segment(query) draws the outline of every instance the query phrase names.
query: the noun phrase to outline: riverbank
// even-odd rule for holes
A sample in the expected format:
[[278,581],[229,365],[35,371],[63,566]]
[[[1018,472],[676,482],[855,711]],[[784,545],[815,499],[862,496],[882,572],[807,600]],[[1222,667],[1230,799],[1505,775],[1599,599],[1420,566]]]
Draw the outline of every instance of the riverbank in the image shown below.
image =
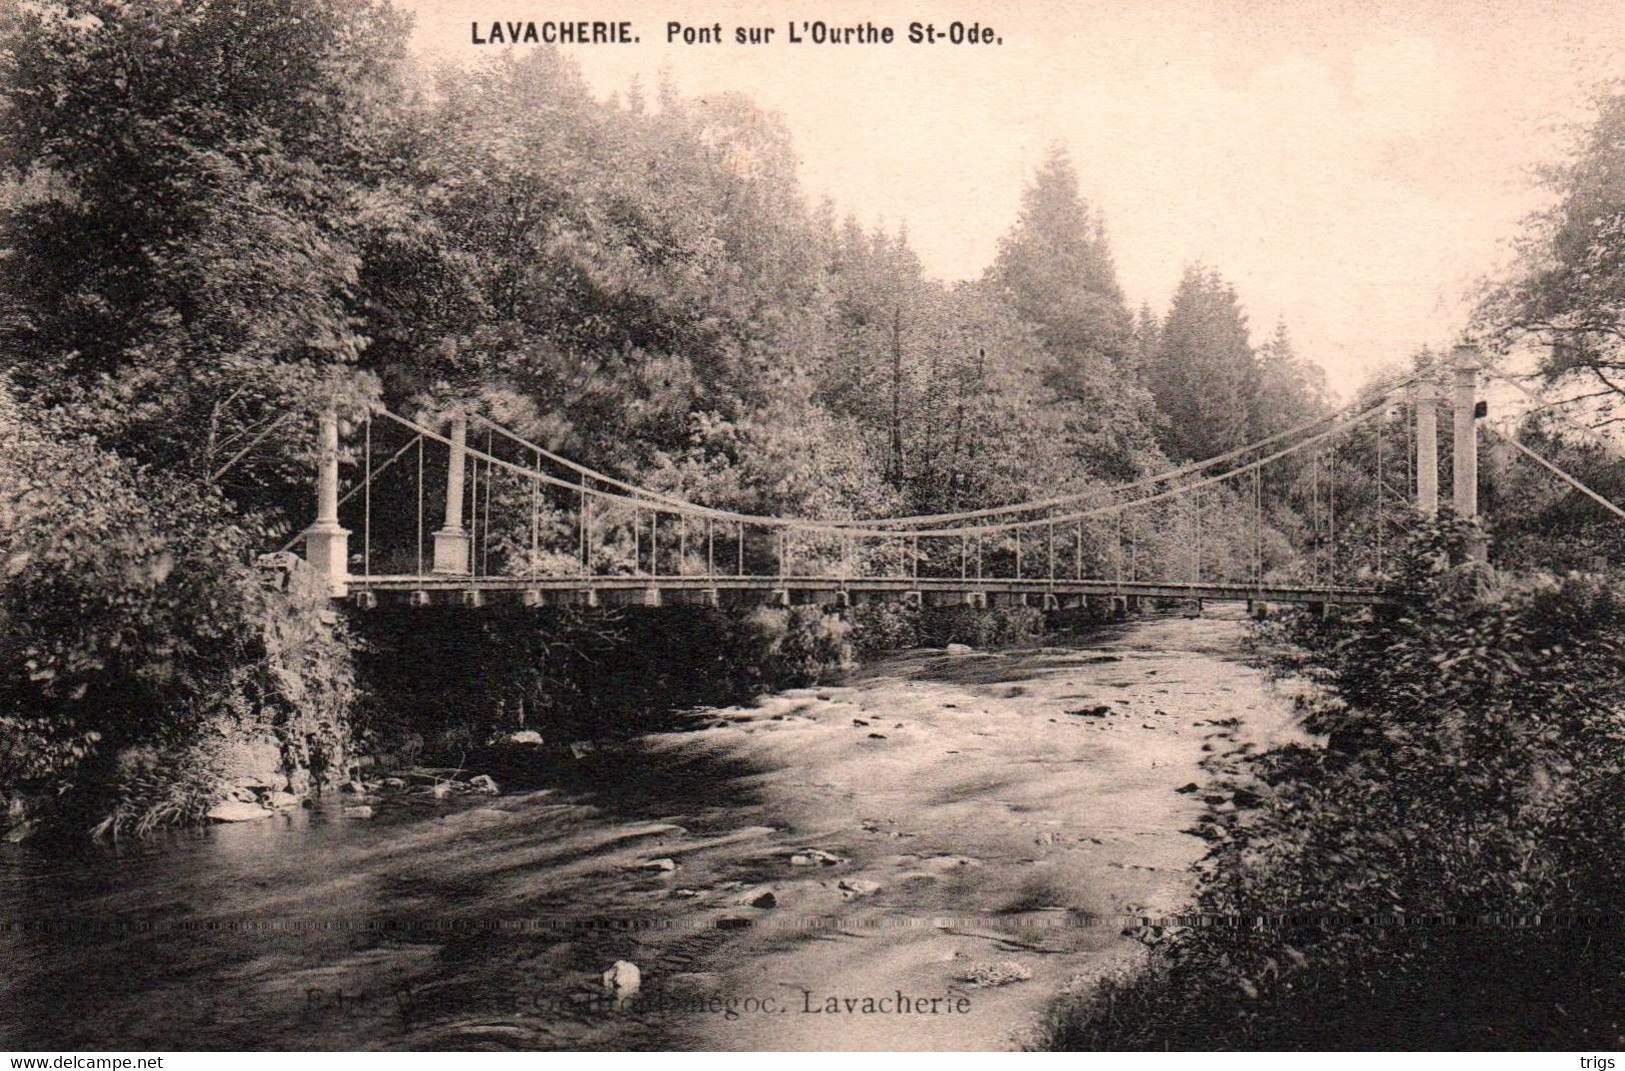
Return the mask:
[[[1293,735],[1292,709],[1243,658],[1244,627],[1238,620],[1165,618],[1139,620],[1060,646],[997,653],[921,651],[882,660],[830,687],[782,692],[748,706],[704,711],[701,725],[582,757],[552,788],[426,809],[381,807],[373,822],[348,822],[324,809],[171,837],[114,857],[6,857],[5,915],[32,923],[4,938],[12,998],[0,1031],[17,1045],[233,1046],[248,1036],[286,1048],[1002,1048],[1027,1042],[1058,989],[1131,960],[1140,947],[1121,935],[1125,916],[1168,913],[1183,904],[1205,842],[1189,833],[1203,809],[1199,787],[1231,750]],[[640,988],[620,1007],[606,999],[601,974],[618,960],[637,965]],[[94,979],[124,978],[115,994]]]
[[[1204,819],[1215,841],[1192,906],[1206,920],[1243,920],[1243,925],[1204,925],[1158,934],[1149,968],[1059,1005],[1044,1048],[1093,1050],[1593,1050],[1616,1045],[1625,1034],[1625,955],[1612,935],[1621,916],[1620,771],[1625,768],[1620,657],[1625,630],[1625,594],[1609,576],[1500,574],[1460,553],[1446,569],[1442,555],[1406,566],[1416,597],[1405,607],[1332,615],[1284,615],[1259,646],[1282,671],[1316,682],[1304,705],[1303,724],[1326,737],[1325,747],[1280,747],[1250,761]],[[1434,530],[1412,546],[1437,547]]]

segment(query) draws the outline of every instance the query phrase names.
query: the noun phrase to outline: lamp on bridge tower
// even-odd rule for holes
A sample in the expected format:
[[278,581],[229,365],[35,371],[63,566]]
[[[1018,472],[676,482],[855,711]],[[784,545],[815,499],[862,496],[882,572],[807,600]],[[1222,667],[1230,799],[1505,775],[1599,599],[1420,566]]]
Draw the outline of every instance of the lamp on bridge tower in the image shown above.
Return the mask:
[[317,515],[314,524],[304,532],[305,560],[327,581],[331,595],[341,597],[347,594],[348,570],[348,537],[350,532],[338,524],[338,466],[339,462],[338,421],[336,410],[330,407],[320,413],[318,425]]
[[449,462],[445,506],[445,525],[433,534],[433,572],[440,574],[466,575],[470,573],[470,535],[462,523],[462,512],[466,456],[467,416],[459,411],[451,417]]

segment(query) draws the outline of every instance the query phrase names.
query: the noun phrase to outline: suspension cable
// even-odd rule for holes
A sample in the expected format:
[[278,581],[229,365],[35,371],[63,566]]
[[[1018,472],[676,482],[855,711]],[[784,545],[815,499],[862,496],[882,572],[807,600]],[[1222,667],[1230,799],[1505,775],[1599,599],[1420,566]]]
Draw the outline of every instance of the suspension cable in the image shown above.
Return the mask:
[[1554,463],[1549,461],[1515,439],[1486,424],[1487,430],[1563,480],[1616,515],[1625,518],[1625,510],[1589,487]]
[[417,575],[422,576],[424,572],[424,445],[422,435],[416,435],[413,440],[417,445]]
[[[705,507],[608,476],[552,452],[475,413],[472,417],[495,432],[576,473],[591,475],[593,479],[626,492],[629,497],[684,510],[708,511],[715,516],[762,526],[812,527],[824,530],[844,528],[881,528],[927,524],[944,524],[1074,505],[1107,495],[1149,486],[1201,472],[1338,419],[1354,410],[1358,402],[1232,450],[1125,483],[1047,499],[952,513],[925,514],[885,518],[822,519],[773,517]],[[1398,381],[1384,392],[1385,397],[1414,383],[1416,375]]]
[[1256,468],[1253,472],[1254,522],[1253,526],[1254,544],[1254,582],[1261,585],[1263,578],[1263,523],[1261,481],[1261,471]]
[[[928,537],[957,536],[963,533],[995,534],[1037,527],[1053,522],[1064,524],[1077,520],[1106,515],[1173,498],[1264,466],[1325,441],[1332,436],[1368,421],[1380,412],[1379,405],[1356,414],[1308,438],[1237,467],[1229,472],[1173,487],[1126,502],[1115,502],[1048,518],[1042,517],[986,525],[922,529],[907,534]],[[739,515],[693,504],[667,507],[669,511],[695,516],[708,516],[730,519],[741,525],[748,523],[762,527],[786,528],[830,534],[843,532],[875,538],[893,538],[902,533],[881,529],[853,528],[850,523]],[[575,488],[575,484],[495,457],[476,448],[466,448],[467,457],[551,486]],[[651,502],[594,488],[589,492],[598,499],[627,506],[637,511],[654,508]],[[434,441],[450,446],[450,439],[386,409],[378,413]]]
[[[421,453],[421,434],[410,440],[389,458],[374,468],[359,482],[338,499],[338,506],[342,507],[367,488],[370,483],[390,467],[416,443]],[[280,547],[280,552],[287,552],[304,537],[303,531],[296,534]]]
[[1618,446],[1597,429],[1584,424],[1556,407],[1569,403],[1565,401],[1552,402],[1545,399],[1530,390],[1517,380],[1508,374],[1496,372],[1487,372],[1485,378],[1496,379],[1509,384],[1541,407],[1552,412],[1561,420],[1607,446]]

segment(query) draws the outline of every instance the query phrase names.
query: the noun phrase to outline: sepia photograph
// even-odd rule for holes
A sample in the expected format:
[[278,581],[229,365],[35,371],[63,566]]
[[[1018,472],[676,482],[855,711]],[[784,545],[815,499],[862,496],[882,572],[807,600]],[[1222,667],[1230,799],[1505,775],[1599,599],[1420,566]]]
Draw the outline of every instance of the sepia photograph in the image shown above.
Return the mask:
[[1625,8],[1607,0],[924,0],[885,7],[851,0],[0,0],[0,1047],[8,1069],[172,1071],[296,1052],[432,1066],[416,1054],[1079,1052],[1115,1071],[1171,1053],[1371,1052],[1552,1053],[1551,1067],[1611,1071],[1625,1031]]

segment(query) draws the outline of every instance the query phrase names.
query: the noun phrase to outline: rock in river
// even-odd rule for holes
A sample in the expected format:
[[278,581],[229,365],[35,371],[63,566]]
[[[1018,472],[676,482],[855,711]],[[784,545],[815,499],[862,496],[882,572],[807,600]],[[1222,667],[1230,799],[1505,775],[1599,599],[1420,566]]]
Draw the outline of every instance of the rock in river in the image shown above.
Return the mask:
[[771,888],[762,887],[752,890],[740,898],[739,903],[744,906],[762,909],[769,909],[775,907],[777,902],[776,895]]
[[215,804],[207,813],[207,817],[216,822],[237,822],[254,820],[269,817],[272,812],[256,804],[246,803],[232,798]]
[[846,900],[855,899],[871,895],[879,890],[882,886],[880,882],[867,879],[853,878],[840,880],[837,886]]
[[621,960],[616,962],[602,974],[601,979],[605,992],[623,1002],[636,995],[641,987],[641,971],[636,965],[628,961]]

